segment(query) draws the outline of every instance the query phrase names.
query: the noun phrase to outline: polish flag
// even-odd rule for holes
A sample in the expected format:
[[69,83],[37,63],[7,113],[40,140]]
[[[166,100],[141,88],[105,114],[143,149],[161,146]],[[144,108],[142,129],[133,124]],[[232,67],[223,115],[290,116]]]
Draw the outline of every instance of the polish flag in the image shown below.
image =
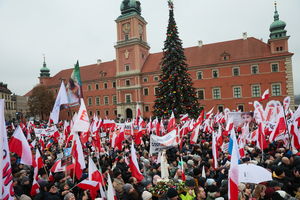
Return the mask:
[[191,135],[190,142],[192,144],[198,143],[197,142],[197,141],[199,134],[200,128],[200,124],[197,125],[197,126],[193,131]]
[[199,125],[201,125],[204,120],[204,110],[202,110],[197,120],[194,124],[194,128]]
[[81,99],[80,108],[78,112],[77,118],[76,118],[74,122],[74,126],[72,128],[74,132],[87,132],[89,130],[90,122],[89,124],[89,119],[86,107],[83,99]]
[[43,160],[40,153],[38,149],[36,149],[35,160],[36,158],[35,162],[36,161],[37,168],[40,169],[44,166]]
[[13,180],[11,164],[10,157],[8,141],[7,136],[7,131],[5,127],[4,106],[5,104],[4,99],[0,99],[0,156],[1,160],[0,165],[0,189],[1,187],[0,194],[0,199],[11,200],[15,199],[14,198]]
[[17,154],[21,159],[20,163],[27,165],[32,165],[33,163],[33,157],[32,155],[30,146],[23,133],[20,127],[21,126],[18,126],[11,138],[9,142],[9,146],[10,152],[13,152]]
[[56,161],[52,167],[51,166],[50,172],[56,173],[57,172],[62,172],[66,170],[66,168],[61,166],[61,159],[60,159]]
[[270,133],[269,141],[272,142],[280,135],[285,133],[287,129],[286,124],[284,113],[283,107],[280,105],[278,106],[277,107],[277,114],[278,112],[277,116],[276,125],[271,134]]
[[265,90],[265,91],[262,96],[260,100],[258,101],[262,102],[261,101],[269,99],[269,95],[270,97],[269,93],[269,89]]
[[63,140],[66,140],[67,139],[69,135],[71,130],[70,129],[70,125],[68,121],[64,121],[64,127],[63,131],[64,135]]
[[116,135],[115,140],[115,147],[119,150],[121,151],[123,147],[122,148],[122,144],[125,139],[125,127],[123,126],[120,130],[120,132]]
[[136,178],[138,182],[141,182],[144,178],[144,177],[141,173],[139,167],[137,159],[136,151],[134,147],[134,145],[132,142],[131,149],[131,153],[130,162],[129,166],[132,174],[132,176]]
[[88,190],[95,191],[99,190],[98,183],[98,182],[90,180],[84,180],[78,184],[77,183],[77,187],[78,187],[84,190]]
[[101,185],[104,185],[102,174],[100,172],[97,168],[93,160],[89,157],[88,175],[88,180],[100,182],[98,183],[101,183]]
[[182,156],[181,158],[181,163],[182,177],[182,181],[185,182],[186,180],[185,172],[184,169],[184,165],[183,167],[184,163],[182,159]]
[[188,114],[186,114],[182,116],[181,115],[180,122],[187,121],[189,120],[189,118]]
[[75,174],[77,179],[80,180],[82,176],[82,170],[86,168],[85,163],[83,151],[81,143],[79,137],[77,133],[75,133],[74,138],[72,150],[72,155],[75,161]]
[[112,183],[111,178],[108,172],[108,178],[107,183],[108,181],[107,196],[107,200],[117,200],[116,193]]
[[[40,187],[36,179],[35,178],[33,179],[33,183],[31,189],[30,194],[32,197],[35,196],[40,193]],[[37,176],[39,174],[35,174],[34,172],[34,177]]]
[[214,106],[210,111],[206,113],[206,119],[209,119],[213,114]]
[[[156,125],[156,134],[157,136],[161,136],[160,131],[161,126],[160,123],[156,117],[157,122]],[[162,121],[162,120],[161,119],[161,121]]]
[[261,123],[258,124],[257,135],[258,133],[257,138],[257,147],[262,150],[266,149],[268,146],[268,142],[267,144],[266,137],[264,131],[263,124]]
[[174,129],[176,128],[176,124],[175,117],[173,111],[172,112],[172,113],[168,123],[167,131],[170,132]]
[[[239,155],[237,141],[234,139],[233,144],[231,157],[229,173],[228,180],[229,178],[228,185],[228,195],[230,200],[238,200],[238,192],[239,194],[238,186],[239,174],[238,165]],[[232,132],[233,134],[234,132],[232,129]],[[234,136],[235,139],[235,134],[234,133]]]

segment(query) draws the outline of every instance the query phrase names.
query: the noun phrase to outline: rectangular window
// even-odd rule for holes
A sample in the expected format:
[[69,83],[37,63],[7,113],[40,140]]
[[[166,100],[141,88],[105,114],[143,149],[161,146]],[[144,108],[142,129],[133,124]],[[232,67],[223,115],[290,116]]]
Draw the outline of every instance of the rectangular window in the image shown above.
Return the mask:
[[239,67],[235,67],[234,69],[233,67],[233,76],[239,76],[240,74],[240,68]]
[[100,97],[96,97],[95,99],[95,103],[97,106],[100,105]]
[[100,117],[100,111],[98,109],[96,112],[98,117],[99,115]]
[[126,80],[125,83],[126,86],[130,86],[130,80]]
[[158,81],[159,79],[159,77],[158,76],[154,76],[154,81]]
[[114,115],[117,116],[117,110],[114,110]]
[[259,70],[258,65],[252,65],[251,68],[251,73],[254,74],[258,74],[259,72]]
[[252,93],[252,97],[260,97],[261,96],[260,91],[260,85],[252,85],[251,87]]
[[223,112],[224,108],[224,106],[222,105],[218,105],[218,110],[219,112]]
[[242,94],[241,96],[241,87],[239,86],[237,87],[233,87],[233,97],[236,98],[241,98]]
[[91,111],[89,111],[89,116],[93,116],[93,112]]
[[115,95],[112,96],[113,100],[113,104],[116,105],[117,103],[117,96]]
[[125,98],[126,103],[131,103],[131,94],[127,94],[126,93]]
[[146,77],[144,77],[143,80],[143,82],[148,82],[148,78]]
[[220,88],[213,88],[213,92],[212,90],[213,94],[213,99],[221,99],[221,93]]
[[154,93],[156,96],[159,92],[159,89],[160,88],[156,87],[154,89]]
[[148,88],[144,88],[143,92],[144,94],[144,96],[148,96],[149,93]]
[[91,106],[92,104],[92,97],[88,97],[88,106]]
[[107,89],[108,87],[108,85],[105,81],[104,86],[104,88]]
[[99,90],[99,84],[95,84],[95,89],[98,90]]
[[114,80],[113,84],[113,88],[116,88],[116,82]]
[[125,34],[125,40],[129,40],[129,35],[127,34]]
[[149,112],[149,106],[145,106],[144,109],[145,107],[145,112]]
[[279,71],[279,67],[277,63],[273,63],[272,65],[271,63],[271,71],[274,72],[278,72]]
[[105,110],[106,117],[107,116],[109,115],[109,111],[107,110]]
[[278,83],[274,84],[272,84],[272,96],[281,96],[281,85]]
[[130,71],[130,66],[131,65],[127,64],[125,66],[125,71]]
[[203,79],[203,73],[204,72],[200,71],[198,72],[197,73],[197,79],[199,80]]
[[89,83],[88,87],[88,91],[91,91],[92,89],[92,87]]
[[218,78],[219,76],[219,71],[217,70],[212,70],[212,77],[214,78]]
[[109,98],[110,97],[106,96],[104,98],[104,104],[107,105],[109,104]]
[[201,89],[197,91],[197,95],[199,100],[204,100],[204,89]]
[[244,105],[238,105],[238,111],[239,111],[243,112],[244,110]]

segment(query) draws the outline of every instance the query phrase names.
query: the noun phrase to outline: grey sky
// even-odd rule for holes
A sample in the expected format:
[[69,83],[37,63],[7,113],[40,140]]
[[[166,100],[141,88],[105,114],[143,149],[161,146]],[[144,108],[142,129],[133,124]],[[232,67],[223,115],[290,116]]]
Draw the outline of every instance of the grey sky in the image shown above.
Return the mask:
[[[78,58],[81,65],[94,64],[96,60],[109,61],[115,58],[116,27],[114,20],[120,15],[120,6],[121,0],[7,0],[0,0],[0,81],[7,83],[12,92],[23,95],[38,83],[39,70],[43,61],[42,54],[45,53],[47,64],[53,75],[63,69],[71,68]],[[202,40],[205,44],[242,38],[242,33],[247,32],[249,37],[263,38],[265,42],[269,37],[269,26],[273,22],[274,0],[174,0],[175,6],[175,16],[184,47],[196,46],[198,40]],[[286,32],[291,36],[289,40],[289,50],[294,53],[293,63],[295,94],[300,94],[300,28],[299,24],[300,14],[300,0],[277,0],[280,19],[287,23]],[[147,29],[148,39],[152,53],[161,51],[165,38],[166,28],[168,21],[168,13],[167,0],[140,0],[142,7],[142,15],[148,23]]]

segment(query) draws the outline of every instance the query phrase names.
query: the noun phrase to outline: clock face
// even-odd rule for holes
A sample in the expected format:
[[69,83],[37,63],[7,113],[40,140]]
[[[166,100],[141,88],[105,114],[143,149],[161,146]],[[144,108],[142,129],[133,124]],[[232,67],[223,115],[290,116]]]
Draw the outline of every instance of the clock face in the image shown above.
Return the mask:
[[129,33],[130,31],[130,23],[125,23],[124,25],[123,23],[122,29],[124,33]]
[[139,34],[143,34],[143,27],[140,23],[138,28],[139,30]]

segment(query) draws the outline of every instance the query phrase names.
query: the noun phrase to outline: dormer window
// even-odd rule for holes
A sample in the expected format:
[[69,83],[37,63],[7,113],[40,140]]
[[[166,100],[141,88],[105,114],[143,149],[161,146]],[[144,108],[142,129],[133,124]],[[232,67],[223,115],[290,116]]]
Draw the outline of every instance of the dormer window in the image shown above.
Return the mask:
[[221,60],[226,61],[230,59],[230,54],[225,51],[221,54]]

